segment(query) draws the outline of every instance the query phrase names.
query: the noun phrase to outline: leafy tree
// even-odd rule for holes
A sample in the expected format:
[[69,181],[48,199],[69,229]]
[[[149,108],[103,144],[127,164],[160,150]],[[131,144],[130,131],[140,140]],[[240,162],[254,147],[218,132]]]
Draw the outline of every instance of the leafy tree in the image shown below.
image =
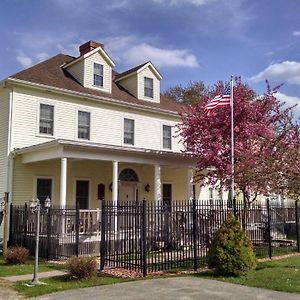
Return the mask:
[[216,233],[209,248],[208,255],[208,266],[214,269],[217,274],[228,276],[237,276],[244,275],[256,266],[256,259],[253,250],[252,243],[241,228],[239,223],[232,214],[229,214],[226,221],[222,225]]
[[196,105],[197,104],[201,101],[202,97],[205,92],[206,89],[204,83],[201,81],[196,81],[194,82],[190,81],[188,85],[185,88],[181,85],[177,85],[173,87],[170,88],[164,92],[164,96],[165,95],[171,98],[172,98],[179,103]]
[[[258,194],[279,193],[289,193],[293,182],[300,177],[299,149],[300,141],[299,126],[294,123],[290,108],[284,109],[282,104],[276,97],[279,86],[273,89],[268,86],[265,94],[259,97],[250,87],[242,83],[240,78],[236,78],[234,89],[234,118],[235,178],[236,188],[243,193],[244,204],[246,207],[255,200]],[[194,155],[198,158],[196,179],[200,181],[206,178],[211,185],[218,182],[229,189],[231,184],[230,107],[217,108],[211,117],[207,117],[204,111],[204,107],[212,98],[223,90],[224,86],[223,82],[219,82],[210,90],[206,90],[202,97],[203,101],[195,106],[188,106],[181,115],[182,121],[179,127],[186,152]]]

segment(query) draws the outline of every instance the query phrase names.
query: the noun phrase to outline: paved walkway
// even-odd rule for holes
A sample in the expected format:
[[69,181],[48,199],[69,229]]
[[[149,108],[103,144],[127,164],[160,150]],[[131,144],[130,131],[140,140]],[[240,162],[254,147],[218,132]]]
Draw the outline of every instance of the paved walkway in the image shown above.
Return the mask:
[[3,300],[10,300],[25,299],[20,295],[18,295],[17,291],[16,291],[11,287],[11,283],[7,282],[0,278],[0,299]]
[[84,299],[95,300],[121,300],[183,300],[201,299],[210,300],[228,299],[235,300],[252,300],[256,299],[265,300],[300,300],[300,294],[283,293],[270,290],[249,287],[211,280],[188,277],[178,277],[176,278],[169,278],[139,281],[115,284],[115,285],[100,286],[88,288],[78,289],[42,296],[34,299],[47,300],[65,300],[69,299],[76,300]]
[[[26,274],[26,275],[8,276],[2,278],[4,279],[11,282],[24,281],[31,281],[33,277],[33,274]],[[38,273],[38,277],[39,279],[52,277],[57,276],[61,276],[67,274],[67,272],[59,270],[55,270],[55,271],[44,272],[40,272]]]

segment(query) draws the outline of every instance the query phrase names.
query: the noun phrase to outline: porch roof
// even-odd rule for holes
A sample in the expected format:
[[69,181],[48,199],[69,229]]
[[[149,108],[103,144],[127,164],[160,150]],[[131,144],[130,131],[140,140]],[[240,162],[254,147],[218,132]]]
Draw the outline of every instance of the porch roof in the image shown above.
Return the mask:
[[13,152],[18,155],[22,155],[22,163],[29,163],[53,159],[65,157],[68,158],[98,160],[113,161],[152,164],[170,165],[194,167],[196,163],[196,159],[190,155],[183,153],[168,151],[164,151],[126,146],[122,146],[98,143],[90,142],[61,139],[56,139],[51,141],[26,147],[17,149]]

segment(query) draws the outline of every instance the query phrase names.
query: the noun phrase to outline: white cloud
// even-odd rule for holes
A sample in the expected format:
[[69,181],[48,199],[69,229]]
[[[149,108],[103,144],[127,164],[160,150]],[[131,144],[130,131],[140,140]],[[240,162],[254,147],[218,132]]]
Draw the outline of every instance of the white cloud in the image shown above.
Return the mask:
[[128,65],[135,65],[146,61],[150,61],[159,68],[164,66],[171,67],[197,67],[198,65],[197,59],[195,55],[191,54],[189,50],[183,49],[177,49],[171,50],[160,48],[155,47],[147,44],[146,43],[142,43],[131,48],[125,53],[124,58]]
[[277,92],[275,95],[277,99],[278,99],[283,102],[285,102],[285,107],[290,107],[296,105],[298,105],[293,108],[293,111],[296,117],[300,117],[300,98],[295,96],[289,96],[280,92]]
[[172,6],[179,5],[192,4],[190,5],[200,6],[212,3],[212,2],[219,1],[217,0],[152,0],[153,2],[163,4],[171,5]]
[[198,62],[196,56],[186,49],[166,49],[153,46],[148,43],[142,42],[140,39],[133,35],[126,36],[118,36],[104,39],[105,48],[110,56],[117,62],[120,62],[127,66],[134,66],[143,63],[147,61],[151,61],[155,66],[160,67],[198,67]]
[[27,68],[31,66],[32,64],[33,66],[33,59],[21,52],[16,56],[16,60],[23,66],[21,67]]
[[255,82],[263,81],[267,79],[272,79],[287,83],[292,84],[300,85],[300,62],[294,61],[284,61],[284,62],[272,64],[270,65],[264,70],[256,75],[253,76],[249,79]]
[[49,54],[45,52],[40,52],[42,53],[37,53],[36,55],[36,59],[40,62],[46,60],[49,56]]
[[293,35],[296,36],[300,36],[300,30],[298,31],[293,31]]

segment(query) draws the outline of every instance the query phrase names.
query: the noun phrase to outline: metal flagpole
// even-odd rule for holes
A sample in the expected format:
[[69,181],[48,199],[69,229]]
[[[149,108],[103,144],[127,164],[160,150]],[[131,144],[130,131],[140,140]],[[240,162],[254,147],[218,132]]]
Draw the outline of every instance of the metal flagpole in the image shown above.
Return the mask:
[[230,87],[230,97],[231,117],[231,203],[233,204],[234,212],[235,218],[236,216],[236,204],[235,200],[234,181],[234,110],[233,91],[233,76],[231,76]]

